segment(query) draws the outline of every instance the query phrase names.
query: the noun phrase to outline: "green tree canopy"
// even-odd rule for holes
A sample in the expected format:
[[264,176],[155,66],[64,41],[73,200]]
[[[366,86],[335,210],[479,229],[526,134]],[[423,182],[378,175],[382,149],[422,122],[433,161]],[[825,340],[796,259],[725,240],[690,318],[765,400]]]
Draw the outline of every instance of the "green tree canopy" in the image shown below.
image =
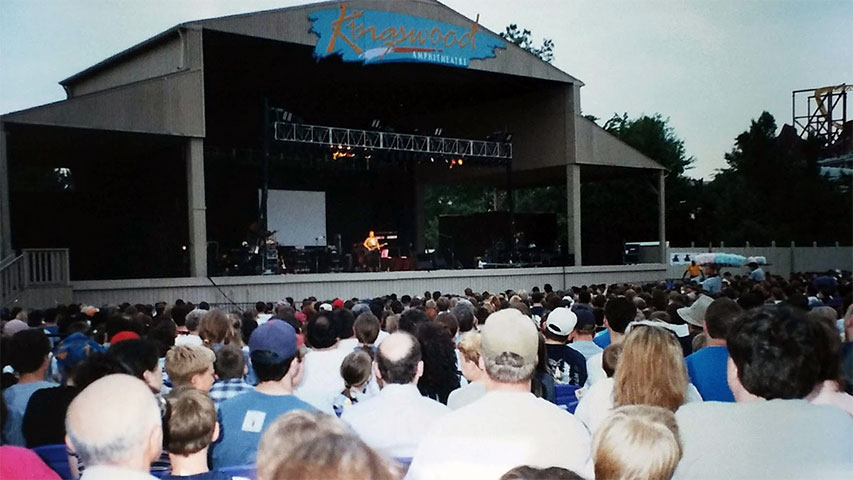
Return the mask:
[[555,44],[552,39],[543,39],[542,43],[538,48],[534,45],[531,39],[532,32],[527,29],[521,29],[515,24],[510,24],[500,36],[510,42],[535,55],[546,62],[551,63],[554,57],[553,53]]

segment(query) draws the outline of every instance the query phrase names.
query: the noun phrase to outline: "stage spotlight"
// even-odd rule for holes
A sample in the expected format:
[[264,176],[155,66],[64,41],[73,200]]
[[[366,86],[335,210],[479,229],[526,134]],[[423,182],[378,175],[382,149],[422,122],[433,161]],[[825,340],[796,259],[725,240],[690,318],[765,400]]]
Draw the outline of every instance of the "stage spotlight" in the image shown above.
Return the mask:
[[441,136],[443,132],[443,128],[439,127],[434,130],[434,136]]
[[430,157],[430,161],[431,163],[435,163],[435,159],[434,157]]
[[459,161],[457,162],[459,166],[462,166],[463,164],[463,159],[461,158],[457,160]]

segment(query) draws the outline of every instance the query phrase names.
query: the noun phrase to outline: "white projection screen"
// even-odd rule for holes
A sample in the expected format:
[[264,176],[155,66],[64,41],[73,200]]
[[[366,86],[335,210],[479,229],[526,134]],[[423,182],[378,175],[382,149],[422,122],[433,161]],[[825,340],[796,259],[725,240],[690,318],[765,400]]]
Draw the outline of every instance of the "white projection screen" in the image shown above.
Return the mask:
[[280,190],[269,189],[268,194],[267,208],[268,216],[268,228],[272,231],[277,231],[276,238],[281,246],[323,246],[327,245],[326,232],[326,201],[325,192]]

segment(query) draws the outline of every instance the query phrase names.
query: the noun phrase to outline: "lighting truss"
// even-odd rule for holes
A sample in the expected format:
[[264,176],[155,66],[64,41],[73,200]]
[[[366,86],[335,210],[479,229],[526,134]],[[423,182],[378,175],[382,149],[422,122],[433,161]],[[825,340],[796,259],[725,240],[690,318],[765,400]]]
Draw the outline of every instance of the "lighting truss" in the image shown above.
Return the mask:
[[329,146],[348,147],[377,150],[390,150],[417,153],[467,157],[476,157],[503,160],[508,163],[512,158],[512,144],[507,142],[486,141],[374,131],[312,125],[289,122],[274,122],[275,141],[294,142]]

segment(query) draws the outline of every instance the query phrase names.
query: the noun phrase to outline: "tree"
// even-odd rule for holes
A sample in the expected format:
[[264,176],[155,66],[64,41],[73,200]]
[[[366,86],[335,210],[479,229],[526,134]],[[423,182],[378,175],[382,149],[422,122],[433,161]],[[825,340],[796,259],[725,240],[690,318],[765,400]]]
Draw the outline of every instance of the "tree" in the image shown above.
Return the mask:
[[555,44],[552,39],[543,39],[542,45],[538,47],[534,46],[531,39],[532,32],[527,29],[521,29],[515,24],[510,24],[500,36],[506,40],[533,54],[546,62],[551,63],[554,57],[553,53]]

